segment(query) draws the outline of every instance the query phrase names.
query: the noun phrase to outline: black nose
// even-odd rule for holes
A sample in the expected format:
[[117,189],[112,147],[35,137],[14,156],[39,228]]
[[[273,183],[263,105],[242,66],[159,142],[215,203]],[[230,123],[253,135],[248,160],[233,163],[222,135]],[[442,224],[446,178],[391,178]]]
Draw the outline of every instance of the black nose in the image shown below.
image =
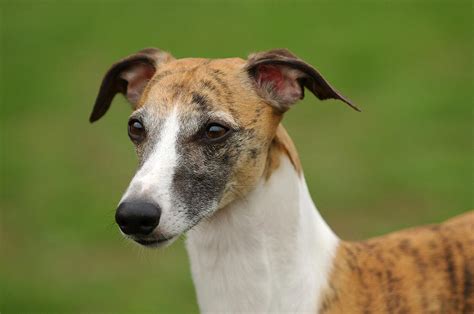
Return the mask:
[[148,235],[158,226],[161,213],[160,208],[156,205],[145,202],[136,202],[124,202],[120,204],[116,211],[115,219],[120,228],[125,234],[132,235]]

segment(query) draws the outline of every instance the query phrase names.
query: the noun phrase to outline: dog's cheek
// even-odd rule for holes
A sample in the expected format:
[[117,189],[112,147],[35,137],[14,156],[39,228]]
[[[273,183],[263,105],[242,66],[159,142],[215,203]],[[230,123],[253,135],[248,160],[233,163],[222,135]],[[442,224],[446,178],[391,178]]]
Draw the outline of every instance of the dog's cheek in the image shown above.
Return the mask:
[[240,149],[238,162],[235,166],[235,176],[236,186],[238,187],[241,194],[247,193],[251,188],[255,186],[261,177],[265,167],[268,146],[265,140],[260,135],[255,133],[251,128],[245,132],[242,142],[245,143]]
[[216,209],[216,205],[220,202],[226,185],[232,174],[232,166],[235,161],[235,155],[224,146],[210,146],[195,144],[191,145],[179,145],[179,155],[183,157],[179,160],[174,174],[172,186],[174,198],[185,211],[188,220],[194,222],[211,211]]
[[225,188],[220,199],[219,209],[238,199],[244,198],[251,189],[255,187],[262,175],[265,168],[266,153],[265,142],[263,146],[252,130],[246,130],[240,132],[231,144],[226,152],[231,166],[229,170],[230,175],[225,182]]

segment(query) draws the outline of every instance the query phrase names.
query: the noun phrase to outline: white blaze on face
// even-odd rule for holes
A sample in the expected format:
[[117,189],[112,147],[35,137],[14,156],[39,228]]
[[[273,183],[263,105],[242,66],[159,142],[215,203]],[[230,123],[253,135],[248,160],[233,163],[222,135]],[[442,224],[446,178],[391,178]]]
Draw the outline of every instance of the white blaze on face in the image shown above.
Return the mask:
[[171,113],[166,119],[160,131],[160,137],[158,142],[154,146],[149,156],[142,166],[135,175],[120,202],[131,200],[137,200],[152,201],[160,207],[162,211],[160,225],[162,225],[163,220],[168,220],[172,210],[171,194],[173,177],[177,163],[178,158],[176,148],[177,137],[180,127],[176,106]]

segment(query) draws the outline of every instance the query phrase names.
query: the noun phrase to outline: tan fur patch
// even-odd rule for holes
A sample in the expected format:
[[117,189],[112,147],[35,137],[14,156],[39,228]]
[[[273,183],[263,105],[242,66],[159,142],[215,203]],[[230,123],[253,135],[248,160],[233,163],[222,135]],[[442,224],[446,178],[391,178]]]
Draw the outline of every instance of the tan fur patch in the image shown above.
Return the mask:
[[267,179],[270,178],[271,174],[277,169],[280,164],[281,154],[287,155],[294,167],[296,172],[301,175],[302,169],[301,164],[294,144],[284,127],[280,124],[277,129],[275,137],[273,141],[267,158],[267,162],[264,174]]
[[461,313],[474,313],[474,212],[470,212],[439,225],[425,226],[401,231],[362,242],[342,242],[338,250],[327,290],[321,306],[320,313]]

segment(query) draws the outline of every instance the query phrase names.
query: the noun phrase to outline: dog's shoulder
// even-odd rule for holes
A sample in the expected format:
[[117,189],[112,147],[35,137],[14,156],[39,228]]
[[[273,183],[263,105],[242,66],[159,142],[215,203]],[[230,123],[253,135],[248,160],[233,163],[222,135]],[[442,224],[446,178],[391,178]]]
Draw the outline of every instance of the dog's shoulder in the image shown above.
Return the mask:
[[469,212],[440,224],[417,227],[395,232],[361,242],[341,242],[337,251],[326,297],[321,306],[321,313],[343,313],[347,311],[355,313],[367,310],[374,313],[401,312],[423,313],[427,312],[458,313],[469,313],[474,311],[474,212]]

